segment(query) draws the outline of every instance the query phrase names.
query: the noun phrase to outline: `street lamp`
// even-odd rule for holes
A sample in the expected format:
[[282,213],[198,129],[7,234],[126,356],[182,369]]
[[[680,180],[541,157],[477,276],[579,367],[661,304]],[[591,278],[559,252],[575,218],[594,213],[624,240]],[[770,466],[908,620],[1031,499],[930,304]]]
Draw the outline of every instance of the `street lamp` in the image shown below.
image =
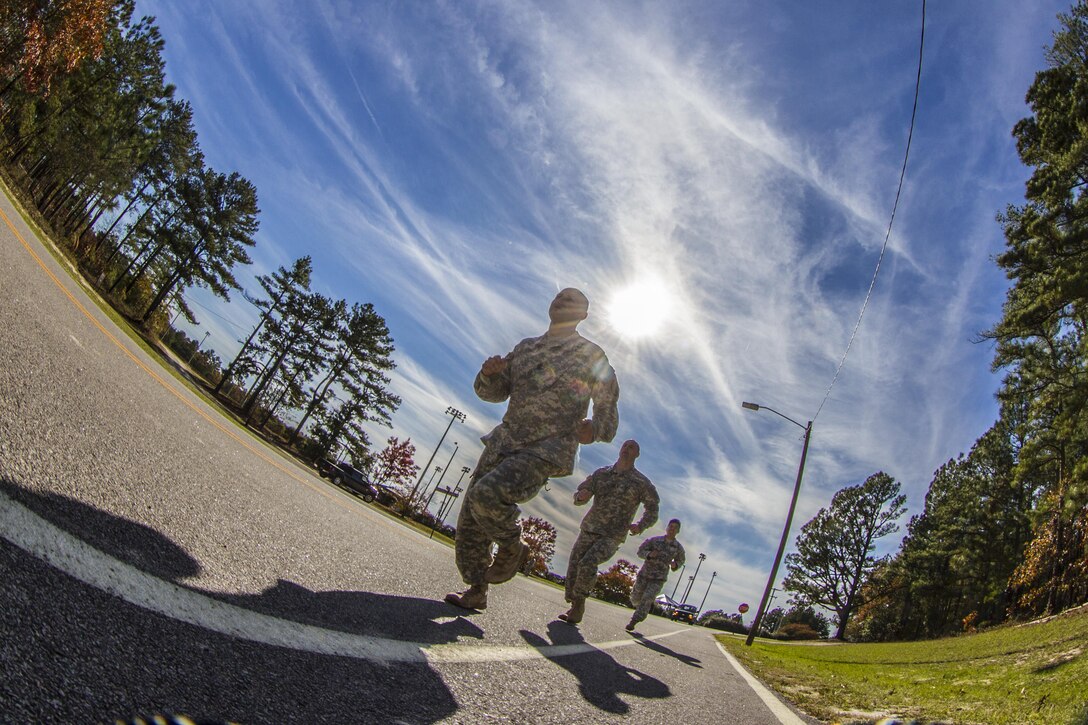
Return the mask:
[[799,493],[812,430],[812,420],[808,421],[807,425],[803,425],[796,421],[769,407],[745,401],[741,403],[743,408],[754,411],[767,410],[805,430],[804,441],[801,457],[792,497],[782,535],[770,575],[750,630],[745,642],[746,646],[751,646],[758,631],[781,562],[788,537]]
[[675,585],[674,586],[674,590],[669,598],[675,600],[676,593],[680,582],[682,581],[683,574],[686,569],[686,564],[682,566]]
[[186,366],[189,366],[200,348],[210,335],[210,331],[206,331],[204,336],[200,342],[197,345],[190,357],[186,363]]
[[709,583],[706,591],[702,600],[699,608],[699,612],[701,613],[705,604],[706,599],[708,595],[713,582],[717,575],[716,571],[712,572],[712,577]]
[[426,471],[429,468],[449,431],[455,421],[459,420],[463,422],[466,420],[466,415],[462,412],[452,407],[448,407],[445,412],[446,415],[450,415],[451,419],[439,442],[427,463],[422,467],[419,478],[413,488],[408,500],[408,508],[411,508],[413,502],[416,494],[421,484]]

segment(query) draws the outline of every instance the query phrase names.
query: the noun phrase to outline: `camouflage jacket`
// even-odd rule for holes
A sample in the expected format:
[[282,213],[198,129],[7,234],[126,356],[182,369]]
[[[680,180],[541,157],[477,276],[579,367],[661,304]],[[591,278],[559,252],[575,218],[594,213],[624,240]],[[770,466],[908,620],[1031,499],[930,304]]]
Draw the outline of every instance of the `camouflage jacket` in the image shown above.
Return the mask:
[[646,560],[638,574],[646,579],[657,579],[664,580],[668,578],[669,570],[675,565],[676,569],[685,564],[685,552],[678,540],[669,541],[665,535],[648,538],[642,542],[637,553],[639,557]]
[[486,444],[483,459],[493,460],[502,454],[518,451],[530,453],[552,464],[556,470],[550,475],[563,476],[572,473],[578,446],[576,431],[578,424],[587,417],[590,401],[593,402],[593,436],[595,441],[611,442],[617,430],[619,389],[615,373],[600,347],[576,333],[563,337],[542,336],[523,340],[504,358],[508,365],[502,373],[490,376],[479,373],[473,385],[477,395],[485,401],[497,403],[509,399],[508,407],[501,423],[481,439]]
[[593,505],[581,522],[581,530],[598,534],[623,541],[628,533],[628,528],[640,503],[644,507],[643,515],[637,525],[639,534],[654,524],[658,518],[659,497],[655,487],[647,477],[635,468],[622,472],[614,470],[614,466],[607,466],[597,470],[578,486],[578,491],[587,491],[593,496]]

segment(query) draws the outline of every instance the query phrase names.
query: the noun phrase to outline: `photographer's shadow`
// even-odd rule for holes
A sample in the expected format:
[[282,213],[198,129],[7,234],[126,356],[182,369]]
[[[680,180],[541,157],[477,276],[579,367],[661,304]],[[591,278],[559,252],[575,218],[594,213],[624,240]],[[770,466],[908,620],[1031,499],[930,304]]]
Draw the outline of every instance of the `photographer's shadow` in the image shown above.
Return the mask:
[[[655,678],[621,664],[608,654],[586,643],[579,630],[563,622],[553,621],[548,626],[549,642],[533,632],[521,629],[520,634],[528,644],[538,649],[544,657],[567,670],[579,679],[579,689],[584,699],[596,707],[607,712],[623,715],[629,713],[630,707],[620,696],[625,695],[649,699],[671,697],[671,691],[666,684]],[[548,648],[557,645],[585,645],[586,650],[573,653],[557,654],[549,652]]]
[[[429,723],[454,716],[460,707],[447,686],[420,650],[464,637],[482,638],[483,631],[448,604],[433,600],[360,591],[315,591],[283,579],[260,593],[233,594],[203,590],[187,580],[202,574],[202,566],[189,552],[154,527],[107,512],[85,502],[56,493],[34,491],[0,475],[0,508],[11,511],[48,540],[69,535],[114,563],[119,576],[127,576],[126,567],[202,597],[279,619],[335,631],[400,641],[405,645],[391,650],[408,656],[389,660],[321,654],[307,649],[266,644],[261,637],[248,638],[245,628],[232,634],[194,622],[161,616],[115,601],[99,608],[103,620],[121,613],[155,636],[141,641],[140,657],[112,657],[108,663],[113,679],[101,681],[102,662],[94,658],[76,658],[66,664],[66,678],[96,689],[96,708],[123,713],[131,704],[134,692],[145,702],[165,702],[172,711],[201,715],[210,720],[260,719],[258,713],[276,712],[280,722],[330,722],[350,711],[362,721]],[[6,634],[27,650],[25,656],[32,664],[51,655],[33,643],[43,635],[26,630]],[[109,627],[82,635],[103,653],[114,653]],[[65,616],[64,598],[57,598],[55,611],[42,612],[47,600],[38,604],[37,616],[44,621]],[[21,597],[28,602],[49,594],[43,583],[41,592],[29,588]],[[28,568],[49,565],[25,551]],[[74,719],[92,721],[92,711],[83,711]],[[106,592],[89,595],[95,598],[121,595]],[[233,687],[208,686],[220,682],[235,682]]]

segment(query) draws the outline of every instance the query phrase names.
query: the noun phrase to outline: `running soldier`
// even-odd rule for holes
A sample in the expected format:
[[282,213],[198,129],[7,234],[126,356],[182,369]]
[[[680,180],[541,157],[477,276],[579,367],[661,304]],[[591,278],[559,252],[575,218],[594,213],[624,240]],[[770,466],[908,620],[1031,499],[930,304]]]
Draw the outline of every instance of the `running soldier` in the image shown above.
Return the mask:
[[[578,488],[574,495],[575,505],[584,505],[592,496],[594,503],[582,521],[579,535],[570,554],[566,579],[566,600],[572,605],[568,611],[558,618],[571,624],[578,624],[583,617],[586,599],[593,590],[597,580],[599,565],[609,560],[624,542],[628,533],[636,536],[657,522],[659,497],[655,487],[647,477],[635,468],[634,463],[640,453],[639,443],[629,439],[622,445],[616,464],[599,469],[589,476]],[[631,522],[640,503],[643,507],[643,515],[637,524]]]
[[630,601],[636,609],[625,629],[630,632],[634,630],[635,626],[646,618],[657,596],[662,589],[668,576],[669,569],[675,571],[685,563],[685,553],[683,547],[676,539],[682,523],[677,519],[673,519],[668,522],[665,535],[648,538],[641,544],[637,553],[645,561],[638,574],[632,590]]
[[[482,439],[485,447],[466,490],[455,537],[455,561],[468,590],[448,594],[445,601],[468,610],[486,608],[488,585],[511,580],[528,556],[528,548],[521,540],[518,504],[532,499],[550,478],[571,475],[579,444],[611,441],[617,431],[619,386],[603,350],[577,333],[577,325],[588,316],[589,301],[581,291],[569,287],[559,292],[549,306],[550,326],[543,336],[523,340],[506,356],[485,359],[473,386],[478,396],[488,402],[510,401],[502,422]],[[591,400],[593,404],[593,419],[586,418]],[[499,545],[494,556],[490,553],[493,544]]]

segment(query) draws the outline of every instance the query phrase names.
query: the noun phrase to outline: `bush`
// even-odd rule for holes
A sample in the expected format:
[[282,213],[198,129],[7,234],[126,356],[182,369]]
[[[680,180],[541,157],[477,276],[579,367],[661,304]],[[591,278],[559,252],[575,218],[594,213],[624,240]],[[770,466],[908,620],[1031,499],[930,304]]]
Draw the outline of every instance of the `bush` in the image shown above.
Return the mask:
[[813,640],[821,638],[819,633],[809,625],[802,623],[790,623],[781,627],[776,634],[783,639],[790,640]]
[[713,616],[709,617],[703,617],[697,624],[706,627],[738,634],[748,634],[749,628],[742,623],[723,616]]

